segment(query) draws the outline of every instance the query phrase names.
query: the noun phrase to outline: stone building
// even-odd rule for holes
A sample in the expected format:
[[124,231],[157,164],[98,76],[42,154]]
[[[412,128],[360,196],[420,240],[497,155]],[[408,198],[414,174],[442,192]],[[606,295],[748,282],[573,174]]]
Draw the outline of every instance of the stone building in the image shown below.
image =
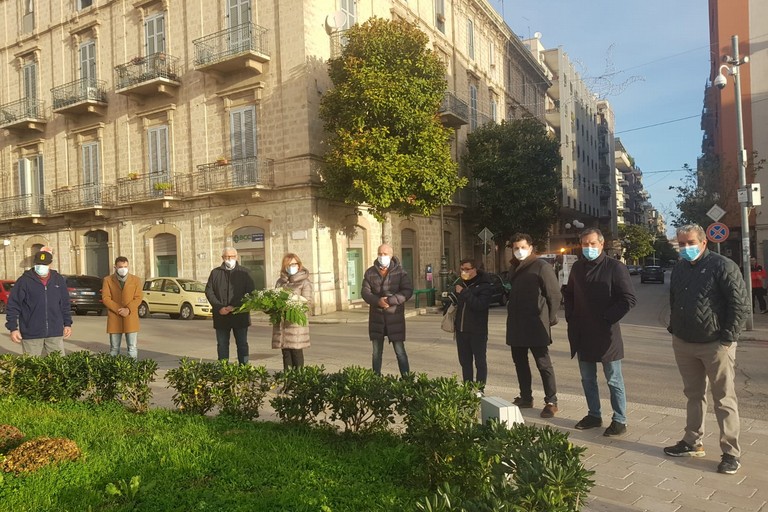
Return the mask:
[[[524,116],[544,117],[543,95],[550,83],[539,65],[486,0],[379,1],[287,0],[272,3],[253,0],[72,0],[64,2],[0,0],[3,17],[0,50],[0,186],[0,273],[11,279],[30,266],[31,256],[42,244],[54,248],[55,267],[64,273],[107,275],[116,256],[128,256],[133,272],[142,277],[179,276],[205,281],[225,246],[235,246],[260,287],[273,285],[284,253],[297,252],[312,274],[316,292],[315,313],[344,309],[359,298],[362,272],[373,260],[382,234],[380,225],[364,210],[330,203],[322,197],[318,170],[322,164],[324,131],[317,112],[322,94],[330,86],[326,62],[339,51],[345,29],[374,15],[417,22],[447,66],[448,91],[439,116],[456,131],[452,152],[459,159],[468,132],[483,123]],[[435,280],[443,254],[448,268],[456,269],[461,256],[474,254],[476,236],[460,215],[468,201],[464,191],[433,217],[393,218],[392,244],[419,288],[428,288],[424,268],[433,265]]]

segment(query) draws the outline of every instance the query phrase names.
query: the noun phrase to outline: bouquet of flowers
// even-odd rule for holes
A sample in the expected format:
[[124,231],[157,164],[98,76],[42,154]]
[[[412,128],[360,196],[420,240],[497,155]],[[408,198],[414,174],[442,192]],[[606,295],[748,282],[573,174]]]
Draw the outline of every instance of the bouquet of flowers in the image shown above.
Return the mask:
[[237,313],[255,311],[262,311],[270,316],[270,322],[274,325],[280,325],[281,322],[293,323],[303,326],[307,326],[307,319],[308,307],[306,303],[296,298],[290,290],[282,289],[267,289],[265,290],[256,290],[251,293],[244,296],[242,304],[235,312]]

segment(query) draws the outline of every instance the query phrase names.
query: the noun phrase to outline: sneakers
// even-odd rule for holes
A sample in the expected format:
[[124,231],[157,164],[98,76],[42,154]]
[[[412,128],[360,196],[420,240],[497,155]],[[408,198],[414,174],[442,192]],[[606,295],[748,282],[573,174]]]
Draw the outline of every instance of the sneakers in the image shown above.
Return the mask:
[[558,412],[558,408],[557,404],[547,403],[541,412],[539,417],[546,418],[552,418]]
[[666,455],[676,457],[704,457],[705,453],[703,445],[692,446],[682,440],[673,446],[665,447],[663,450]]
[[739,459],[732,455],[728,454],[723,454],[720,462],[717,469],[718,473],[729,474],[735,474],[739,469],[741,465]]
[[608,428],[605,430],[603,435],[607,437],[617,436],[625,434],[627,430],[626,424],[621,423],[614,421],[612,421]]
[[532,408],[533,406],[533,398],[523,398],[519,396],[515,398],[514,397],[513,404],[515,405],[522,409],[523,408]]
[[603,426],[602,425],[602,419],[594,416],[587,415],[575,425],[575,429],[584,430]]

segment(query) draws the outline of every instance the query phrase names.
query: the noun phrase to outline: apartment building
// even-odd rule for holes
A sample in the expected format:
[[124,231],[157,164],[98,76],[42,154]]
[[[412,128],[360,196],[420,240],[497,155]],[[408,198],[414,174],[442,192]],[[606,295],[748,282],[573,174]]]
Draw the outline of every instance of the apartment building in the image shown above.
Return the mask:
[[[344,43],[343,30],[372,16],[417,21],[447,65],[448,93],[438,114],[456,133],[452,150],[458,160],[468,133],[481,124],[507,118],[544,115],[544,93],[550,84],[543,70],[486,0],[434,0],[417,2],[401,0],[293,0],[273,2],[250,0],[66,0],[3,0],[0,43],[0,217],[0,272],[11,279],[30,266],[31,257],[42,244],[54,248],[55,265],[61,272],[107,275],[116,256],[128,256],[133,272],[142,277],[175,276],[205,280],[225,246],[234,246],[260,287],[273,285],[284,253],[297,252],[314,277],[316,314],[346,308],[359,298],[363,270],[373,261],[382,234],[380,225],[368,213],[324,200],[318,172],[322,164],[324,131],[317,112],[323,92],[328,89],[327,62]],[[468,199],[463,191],[436,216],[392,219],[392,243],[418,289],[431,286],[424,273],[425,266],[457,268],[459,258],[476,253],[475,235],[460,216]]]

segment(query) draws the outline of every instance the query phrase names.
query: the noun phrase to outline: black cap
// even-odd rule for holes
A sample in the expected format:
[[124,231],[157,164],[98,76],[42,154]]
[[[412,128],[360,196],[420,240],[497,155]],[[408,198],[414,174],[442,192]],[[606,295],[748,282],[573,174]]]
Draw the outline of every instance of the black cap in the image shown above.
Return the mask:
[[34,265],[50,265],[53,258],[51,252],[46,251],[42,250],[35,254],[34,259]]

